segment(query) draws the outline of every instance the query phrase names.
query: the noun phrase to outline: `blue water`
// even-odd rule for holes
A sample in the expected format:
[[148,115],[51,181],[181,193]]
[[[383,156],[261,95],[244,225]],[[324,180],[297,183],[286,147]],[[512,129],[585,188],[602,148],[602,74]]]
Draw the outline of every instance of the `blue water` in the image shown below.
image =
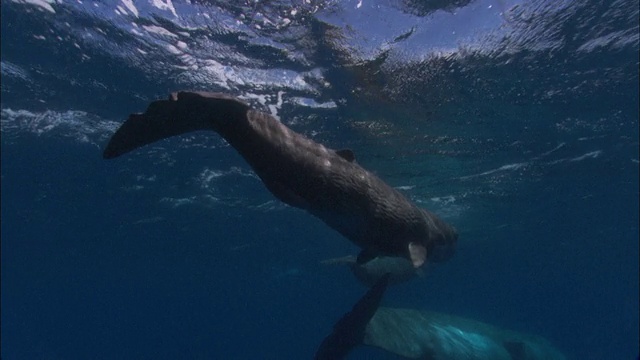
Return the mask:
[[[149,102],[178,89],[204,89],[240,95],[265,111],[273,113],[293,129],[331,147],[354,149],[358,162],[460,230],[459,249],[449,262],[427,266],[424,277],[389,289],[383,304],[449,313],[546,338],[571,359],[634,359],[638,354],[639,293],[638,244],[638,1],[543,1],[489,0],[437,2],[365,0],[269,2],[181,1],[2,1],[1,33],[2,209],[2,359],[310,359],[337,319],[367,290],[344,268],[320,264],[322,260],[357,253],[358,249],[312,216],[275,201],[240,157],[215,134],[192,134],[154,144],[112,161],[100,157],[108,138],[129,113],[143,111]],[[349,359],[396,359],[381,350],[358,347]]]

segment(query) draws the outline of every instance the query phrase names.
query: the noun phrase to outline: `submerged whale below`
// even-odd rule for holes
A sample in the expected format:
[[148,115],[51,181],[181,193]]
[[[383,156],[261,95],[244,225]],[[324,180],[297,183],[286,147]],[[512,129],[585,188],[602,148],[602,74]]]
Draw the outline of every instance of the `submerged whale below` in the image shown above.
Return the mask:
[[389,272],[379,279],[353,307],[335,324],[331,333],[325,338],[316,352],[315,360],[335,360],[344,359],[356,346],[365,345],[379,348],[406,359],[453,360],[566,360],[565,356],[546,340],[540,337],[503,329],[477,321],[447,314],[409,309],[379,307],[383,296],[389,282]]
[[366,326],[364,334],[363,344],[380,348],[409,359],[485,360],[566,360],[565,356],[546,340],[538,336],[526,334],[500,328],[474,320],[441,313],[426,311],[381,307],[375,313]]
[[277,198],[287,204],[307,211],[363,249],[357,260],[364,262],[378,255],[402,256],[410,260],[416,268],[428,261],[444,261],[453,255],[457,238],[456,230],[426,210],[419,208],[399,192],[357,164],[351,150],[332,150],[293,131],[270,115],[253,109],[247,104],[233,97],[218,93],[196,92],[179,92],[171,94],[169,99],[152,102],[144,114],[132,114],[111,138],[103,154],[106,159],[114,158],[140,147],[163,139],[193,131],[208,130],[217,132],[246,160],[270,192]]

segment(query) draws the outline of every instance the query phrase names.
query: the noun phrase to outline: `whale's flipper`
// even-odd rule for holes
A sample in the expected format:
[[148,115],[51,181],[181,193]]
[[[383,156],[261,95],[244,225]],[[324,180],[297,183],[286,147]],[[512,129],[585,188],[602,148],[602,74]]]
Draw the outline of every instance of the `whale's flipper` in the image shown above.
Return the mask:
[[[422,266],[425,262],[427,258],[427,251],[425,247],[415,242],[409,242],[407,249],[407,258],[411,260],[411,262],[416,269]],[[356,260],[357,264],[362,265],[368,262],[381,255],[378,251],[370,248],[364,248],[358,255]]]
[[131,114],[111,138],[103,154],[104,159],[111,159],[153,142],[192,131],[203,130],[215,130],[224,121],[233,121],[244,116],[249,109],[248,105],[228,95],[215,93],[195,92],[180,92],[171,94],[168,100],[161,100],[152,102],[143,114]]
[[384,293],[388,285],[390,275],[386,274],[375,284],[367,292],[353,307],[351,311],[345,314],[334,326],[332,333],[324,339],[314,357],[315,360],[335,360],[342,359],[356,346],[362,344],[364,337],[365,328],[377,310],[379,306]]

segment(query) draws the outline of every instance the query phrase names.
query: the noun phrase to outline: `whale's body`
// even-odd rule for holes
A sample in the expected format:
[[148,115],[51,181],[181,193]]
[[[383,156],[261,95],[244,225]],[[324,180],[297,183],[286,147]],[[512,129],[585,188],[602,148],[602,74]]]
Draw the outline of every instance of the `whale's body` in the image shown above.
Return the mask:
[[[380,307],[370,319],[364,331],[363,344],[379,348],[409,359],[489,360],[566,360],[565,356],[548,341],[541,337],[500,328],[495,326],[474,320],[447,314],[420,310]],[[353,329],[361,329],[354,325]]]
[[457,237],[456,231],[433,214],[416,206],[400,193],[357,164],[351,151],[329,149],[291,130],[270,115],[253,109],[240,100],[222,94],[198,92],[173,93],[169,99],[152,102],[144,114],[132,114],[111,138],[104,152],[104,158],[113,158],[147,144],[169,137],[197,130],[213,130],[220,134],[250,165],[271,193],[286,204],[303,209],[317,217],[363,249],[360,260],[367,260],[379,254],[402,256],[410,259],[417,268],[427,260],[440,261],[447,259],[453,254]]
[[380,307],[381,301],[388,285],[391,274],[387,273],[378,280],[353,307],[334,325],[331,333],[324,339],[316,353],[315,359],[321,360],[328,359],[335,360],[344,359],[350,351],[361,345],[365,345],[379,348],[403,358],[411,359],[484,360],[566,360],[565,356],[548,341],[541,337],[500,328],[478,321],[447,314],[420,310]]

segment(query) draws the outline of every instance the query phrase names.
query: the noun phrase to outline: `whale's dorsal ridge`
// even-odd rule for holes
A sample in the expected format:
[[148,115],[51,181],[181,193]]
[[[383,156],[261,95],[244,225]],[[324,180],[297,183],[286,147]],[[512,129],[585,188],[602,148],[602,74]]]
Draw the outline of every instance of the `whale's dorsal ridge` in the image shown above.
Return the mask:
[[337,154],[344,159],[350,162],[354,162],[355,160],[355,155],[353,151],[349,149],[342,149],[334,151],[337,153],[335,154]]

